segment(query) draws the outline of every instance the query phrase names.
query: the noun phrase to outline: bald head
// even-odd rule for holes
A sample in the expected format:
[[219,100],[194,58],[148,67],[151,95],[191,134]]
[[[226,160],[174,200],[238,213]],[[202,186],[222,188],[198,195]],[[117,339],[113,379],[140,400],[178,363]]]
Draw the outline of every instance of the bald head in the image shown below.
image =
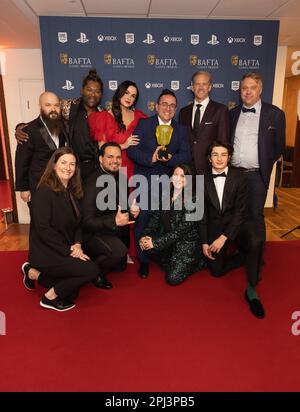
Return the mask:
[[51,119],[58,119],[60,116],[61,112],[60,101],[59,97],[55,94],[51,92],[45,91],[47,92],[42,93],[39,98],[39,102],[41,114],[43,118],[45,117]]

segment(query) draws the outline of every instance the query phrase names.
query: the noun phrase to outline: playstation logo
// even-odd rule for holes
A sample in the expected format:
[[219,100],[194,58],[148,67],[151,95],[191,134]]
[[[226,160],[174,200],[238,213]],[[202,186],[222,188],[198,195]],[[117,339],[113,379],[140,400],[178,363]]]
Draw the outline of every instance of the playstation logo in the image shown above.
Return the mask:
[[154,41],[152,34],[148,33],[147,34],[146,40],[145,38],[143,41],[143,43],[150,44],[151,44],[155,43],[155,39]]
[[85,43],[89,42],[89,40],[86,36],[86,34],[81,32],[80,34],[80,38],[76,40],[77,42],[81,43]]
[[212,33],[211,40],[207,41],[208,44],[212,45],[216,45],[220,43],[217,39],[217,36],[213,34]]
[[68,80],[66,80],[66,82],[64,86],[62,86],[62,89],[67,90],[73,90],[74,88],[73,84],[72,86],[72,81]]

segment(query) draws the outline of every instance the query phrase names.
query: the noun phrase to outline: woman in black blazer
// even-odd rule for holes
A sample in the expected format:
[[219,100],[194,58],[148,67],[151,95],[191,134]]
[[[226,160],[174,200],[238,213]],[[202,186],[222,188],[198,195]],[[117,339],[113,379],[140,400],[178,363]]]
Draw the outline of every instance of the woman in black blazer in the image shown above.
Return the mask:
[[[199,233],[199,220],[190,219],[196,210],[195,206],[187,208],[187,197],[184,189],[187,185],[187,176],[192,179],[192,172],[190,167],[184,164],[177,165],[173,172],[171,185],[169,210],[165,210],[151,211],[150,220],[139,242],[141,249],[147,251],[161,265],[165,272],[165,278],[167,283],[174,286],[183,282],[189,275],[198,271],[206,267],[206,262],[201,252],[201,245]],[[192,196],[193,205],[195,205],[196,195]]]
[[81,215],[78,201],[83,195],[79,170],[76,158],[72,150],[66,146],[55,151],[48,163],[32,201],[32,226],[29,245],[29,263],[24,263],[22,267],[24,285],[28,289],[33,289],[35,280],[49,289],[39,302],[42,307],[61,311],[72,309],[75,305],[72,300],[78,295],[80,287],[84,284],[98,280],[99,268],[97,264],[91,261],[81,248],[81,231],[80,227]]

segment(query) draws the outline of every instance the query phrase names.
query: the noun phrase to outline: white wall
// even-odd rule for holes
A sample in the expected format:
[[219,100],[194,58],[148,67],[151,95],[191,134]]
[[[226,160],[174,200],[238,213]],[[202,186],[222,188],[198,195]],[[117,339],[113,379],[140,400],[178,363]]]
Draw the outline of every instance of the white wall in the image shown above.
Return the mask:
[[[2,49],[1,52],[5,55],[5,59],[1,59],[1,65],[5,64],[5,68],[1,67],[1,71],[3,74],[3,82],[8,124],[10,142],[10,146],[13,164],[14,164],[16,145],[16,141],[14,137],[15,125],[25,120],[22,115],[20,88],[20,82],[23,80],[36,80],[43,81],[43,74],[42,55],[40,49]],[[29,218],[28,207],[19,197],[19,192],[16,197],[17,201],[18,214],[20,223],[29,223]],[[44,82],[41,82],[43,86],[41,92],[44,90]],[[37,115],[38,113],[38,100],[37,102]]]

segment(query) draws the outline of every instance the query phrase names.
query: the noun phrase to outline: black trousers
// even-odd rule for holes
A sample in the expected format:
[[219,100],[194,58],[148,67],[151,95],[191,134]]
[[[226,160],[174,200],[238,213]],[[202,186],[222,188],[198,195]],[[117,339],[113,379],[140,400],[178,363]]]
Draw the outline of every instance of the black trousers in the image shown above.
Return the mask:
[[[236,268],[244,265],[246,269],[248,281],[254,288],[260,279],[260,272],[262,265],[262,261],[264,246],[264,242],[261,236],[253,226],[253,225],[249,223],[242,228],[234,241],[227,240],[225,244],[219,253],[214,254],[215,260],[209,260],[208,264],[211,272],[215,277],[219,277]],[[229,247],[232,241],[237,248],[237,252],[229,252],[230,247]]]
[[268,190],[263,181],[260,173],[258,172],[243,172],[247,175],[249,194],[249,218],[252,222],[256,229],[258,234],[263,241],[267,240],[266,239],[266,231],[264,217],[264,206],[266,199],[267,194],[267,190]]
[[126,269],[127,261],[127,253],[128,249],[125,244],[121,239],[116,236],[108,235],[93,235],[88,241],[84,243],[84,249],[89,256],[96,262],[99,268],[99,275],[104,276],[108,273],[114,271],[122,271]]
[[84,261],[80,259],[71,257],[66,257],[64,263],[58,265],[41,267],[38,268],[41,273],[37,281],[43,286],[49,289],[53,287],[56,294],[63,299],[69,297],[76,296],[83,285],[97,280],[99,275],[99,268],[96,262],[88,261]]

